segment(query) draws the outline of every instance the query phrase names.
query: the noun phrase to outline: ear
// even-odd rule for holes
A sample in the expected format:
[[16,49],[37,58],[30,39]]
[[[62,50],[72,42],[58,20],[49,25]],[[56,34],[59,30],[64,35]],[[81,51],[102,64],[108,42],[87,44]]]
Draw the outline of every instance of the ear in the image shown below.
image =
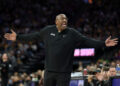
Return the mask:
[[55,20],[55,24],[57,25],[57,20]]

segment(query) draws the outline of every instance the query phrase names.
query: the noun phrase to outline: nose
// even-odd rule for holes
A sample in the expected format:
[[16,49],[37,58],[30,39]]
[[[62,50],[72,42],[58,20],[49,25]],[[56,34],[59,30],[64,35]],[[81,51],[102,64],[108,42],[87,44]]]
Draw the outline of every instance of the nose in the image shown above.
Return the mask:
[[68,20],[64,19],[62,20],[65,22]]

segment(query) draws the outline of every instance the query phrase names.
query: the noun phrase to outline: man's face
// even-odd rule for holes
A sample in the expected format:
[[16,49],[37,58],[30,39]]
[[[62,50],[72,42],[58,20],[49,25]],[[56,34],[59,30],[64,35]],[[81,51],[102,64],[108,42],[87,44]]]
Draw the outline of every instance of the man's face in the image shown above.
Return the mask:
[[116,76],[116,69],[114,68],[110,68],[109,70],[110,76]]
[[67,19],[66,15],[62,14],[60,16],[59,14],[56,18],[56,25],[58,28],[58,29],[62,31],[62,30],[66,29],[68,20]]

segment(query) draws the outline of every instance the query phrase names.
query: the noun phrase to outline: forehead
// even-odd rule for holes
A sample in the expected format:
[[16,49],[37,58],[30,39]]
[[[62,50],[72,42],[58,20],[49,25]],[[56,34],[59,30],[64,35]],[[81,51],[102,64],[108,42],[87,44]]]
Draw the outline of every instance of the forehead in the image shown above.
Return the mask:
[[110,68],[110,71],[115,71],[117,69],[113,68]]
[[66,15],[62,14],[61,14],[57,16],[56,15],[56,19],[67,19]]
[[8,54],[3,54],[3,56],[6,56]]

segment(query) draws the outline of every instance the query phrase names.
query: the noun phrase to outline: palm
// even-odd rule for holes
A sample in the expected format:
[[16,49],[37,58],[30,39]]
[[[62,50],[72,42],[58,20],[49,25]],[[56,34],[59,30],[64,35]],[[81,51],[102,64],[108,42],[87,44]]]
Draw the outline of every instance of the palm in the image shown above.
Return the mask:
[[118,42],[118,38],[111,39],[111,36],[107,38],[105,42],[105,44],[108,48],[109,47],[117,45]]
[[12,30],[10,31],[13,33],[7,33],[3,36],[8,40],[10,40],[15,41],[16,39],[17,34]]

